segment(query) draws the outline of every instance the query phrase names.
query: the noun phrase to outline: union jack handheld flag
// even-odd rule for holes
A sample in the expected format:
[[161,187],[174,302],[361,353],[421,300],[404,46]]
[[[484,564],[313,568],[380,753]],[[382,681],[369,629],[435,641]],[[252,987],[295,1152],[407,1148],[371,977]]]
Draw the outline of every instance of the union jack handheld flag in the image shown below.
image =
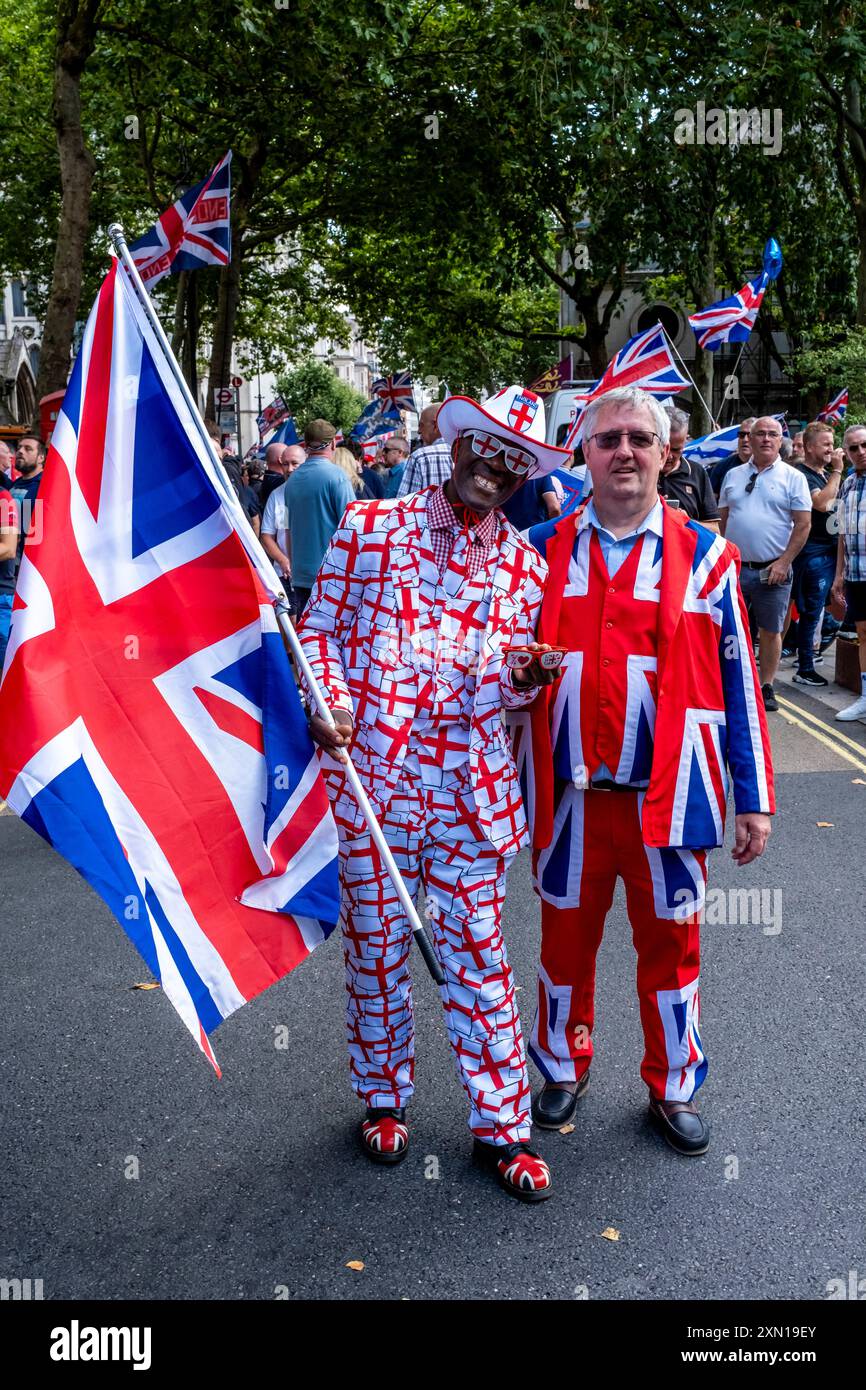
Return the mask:
[[848,390],[846,387],[817,414],[816,419],[828,423],[842,423],[846,417],[848,404]]
[[231,154],[230,150],[202,182],[190,189],[160,215],[156,223],[140,238],[130,245],[130,252],[143,281],[150,289],[165,275],[212,265],[227,266],[231,255],[230,194],[230,174]]
[[371,388],[373,395],[379,397],[382,403],[383,411],[399,411],[405,409],[414,411],[415,407],[413,382],[408,370],[403,370],[385,378],[374,381]]
[[[594,399],[612,389],[628,386],[638,387],[652,395],[663,398],[674,395],[689,386],[689,380],[681,374],[676,365],[663,326],[659,322],[649,329],[631,338],[610,362],[601,378],[583,400],[583,409],[578,409],[567,437],[563,442],[563,448],[574,448],[582,436],[582,422],[586,406]],[[582,398],[577,398],[579,407]]]
[[331,930],[338,917],[337,835],[274,612],[272,581],[244,532],[241,510],[220,477],[129,278],[115,261],[97,297],[55,429],[40,494],[44,522],[24,550],[1,689],[20,715],[0,737],[0,795],[102,894],[214,1067],[209,1035],[224,1018],[294,968]]
[[782,255],[777,241],[771,237],[764,248],[762,273],[742,287],[740,291],[688,317],[700,348],[713,351],[726,342],[745,342],[749,338],[768,285],[777,278],[782,266]]

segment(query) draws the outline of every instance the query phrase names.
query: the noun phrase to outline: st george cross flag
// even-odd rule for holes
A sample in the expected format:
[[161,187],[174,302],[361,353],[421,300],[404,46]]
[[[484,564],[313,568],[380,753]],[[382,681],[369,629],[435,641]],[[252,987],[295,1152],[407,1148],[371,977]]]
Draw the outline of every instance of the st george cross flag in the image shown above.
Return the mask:
[[190,189],[161,214],[154,226],[130,246],[131,255],[145,284],[151,289],[163,276],[213,265],[227,266],[231,258],[230,180],[231,151],[229,151],[202,182]]
[[828,423],[842,423],[845,419],[847,412],[849,391],[846,387],[817,414],[816,419]]
[[75,867],[108,904],[215,1068],[209,1035],[223,1019],[293,969],[330,933],[338,915],[337,834],[272,604],[276,589],[230,488],[223,485],[126,273],[114,262],[92,310],[53,436],[39,497],[43,520],[24,548],[0,693],[4,708],[17,712],[0,730],[0,792],[12,809]]
[[574,449],[582,436],[582,422],[586,406],[594,399],[613,389],[626,386],[635,386],[652,395],[663,398],[671,396],[688,387],[691,383],[680,372],[676,365],[663,326],[659,322],[649,329],[631,338],[611,361],[602,377],[587,394],[582,409],[577,412],[568,434],[563,442],[563,447]]
[[689,316],[689,320],[701,348],[714,351],[725,342],[744,342],[748,340],[755,323],[767,286],[776,279],[782,267],[782,253],[776,238],[770,238],[764,247],[762,272],[758,277],[744,285],[739,292]]
[[278,394],[271,403],[262,409],[261,413],[257,418],[257,426],[260,438],[270,430],[276,428],[289,417],[290,413],[282,397]]
[[384,410],[399,411],[404,409],[415,411],[414,387],[409,371],[403,370],[373,382],[371,389],[373,396],[380,398]]

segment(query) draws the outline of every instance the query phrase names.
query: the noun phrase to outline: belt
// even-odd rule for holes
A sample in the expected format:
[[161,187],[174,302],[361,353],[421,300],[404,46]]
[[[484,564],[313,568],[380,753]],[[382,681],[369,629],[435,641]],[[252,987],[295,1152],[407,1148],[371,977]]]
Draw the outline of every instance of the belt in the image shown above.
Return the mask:
[[636,792],[645,791],[646,787],[640,787],[629,784],[621,784],[611,779],[601,779],[589,783],[587,790],[610,792]]
[[779,557],[758,562],[752,562],[741,560],[741,563],[743,567],[751,569],[762,569],[776,563]]

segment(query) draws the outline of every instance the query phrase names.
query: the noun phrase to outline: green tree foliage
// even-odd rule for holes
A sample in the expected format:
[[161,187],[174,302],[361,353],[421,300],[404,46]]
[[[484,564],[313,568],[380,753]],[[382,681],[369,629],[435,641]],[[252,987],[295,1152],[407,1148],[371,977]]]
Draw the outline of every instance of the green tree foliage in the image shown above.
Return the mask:
[[307,422],[314,419],[326,419],[347,434],[367,404],[366,398],[336,375],[326,364],[309,357],[294,369],[283,374],[278,379],[278,389],[301,431]]

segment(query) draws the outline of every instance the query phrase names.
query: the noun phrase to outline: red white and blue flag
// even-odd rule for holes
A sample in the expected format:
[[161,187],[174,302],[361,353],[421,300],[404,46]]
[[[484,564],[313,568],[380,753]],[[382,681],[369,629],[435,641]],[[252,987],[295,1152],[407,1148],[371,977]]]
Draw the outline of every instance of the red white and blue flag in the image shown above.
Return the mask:
[[637,387],[656,397],[665,398],[674,395],[689,386],[689,380],[681,374],[675,362],[664,328],[659,322],[649,329],[631,338],[611,361],[602,377],[585,396],[578,398],[578,405],[582,404],[563,443],[564,448],[575,448],[582,435],[582,423],[586,407],[593,400],[611,390],[628,386]]
[[742,287],[740,291],[689,316],[689,322],[695,332],[699,348],[714,351],[725,342],[745,342],[751,334],[768,285],[776,279],[782,267],[782,255],[778,242],[771,237],[765,245],[763,256],[763,268],[761,274]]
[[371,390],[373,395],[381,400],[383,411],[415,410],[414,387],[409,371],[403,370],[373,382]]
[[265,407],[257,418],[257,426],[260,438],[270,430],[275,429],[290,417],[290,412],[281,396],[277,395],[271,403]]
[[846,387],[817,414],[816,419],[828,423],[842,423],[846,417],[848,405],[848,390]]
[[0,730],[0,793],[15,812],[72,863],[111,908],[214,1067],[209,1035],[223,1019],[293,969],[332,929],[338,915],[337,834],[274,612],[275,587],[237,502],[201,438],[126,273],[114,262],[93,308],[53,436],[39,499],[43,522],[24,547],[0,697],[17,715]]
[[165,275],[215,265],[228,266],[231,255],[230,193],[230,150],[202,182],[191,188],[162,213],[155,224],[128,248],[144,282],[150,289]]

